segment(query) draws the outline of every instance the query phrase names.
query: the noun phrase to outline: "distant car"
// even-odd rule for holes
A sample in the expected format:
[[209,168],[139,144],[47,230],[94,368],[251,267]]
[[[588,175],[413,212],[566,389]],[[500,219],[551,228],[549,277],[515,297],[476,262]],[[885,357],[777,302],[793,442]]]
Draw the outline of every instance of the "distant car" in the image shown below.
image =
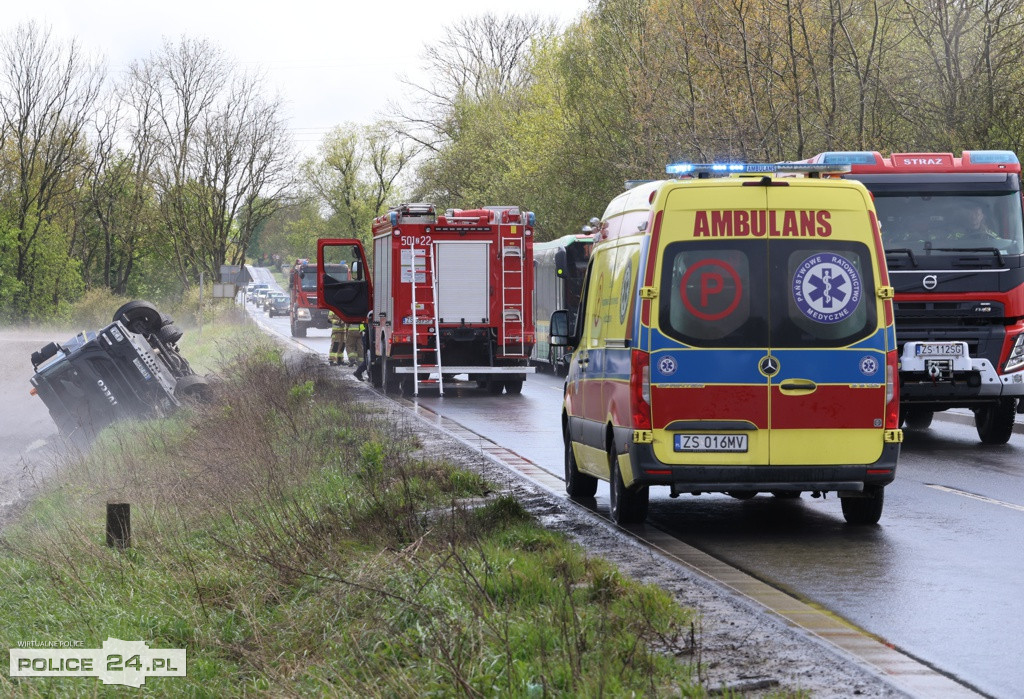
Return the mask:
[[254,283],[249,284],[247,288],[247,298],[250,303],[255,303],[260,291],[269,289],[269,285],[265,283]]
[[269,317],[273,317],[279,315],[288,316],[290,313],[290,300],[288,296],[284,294],[279,294],[272,297],[268,310]]
[[278,296],[283,294],[278,291],[274,290],[268,292],[263,298],[260,305],[261,305],[262,310],[267,311],[270,309],[272,300]]

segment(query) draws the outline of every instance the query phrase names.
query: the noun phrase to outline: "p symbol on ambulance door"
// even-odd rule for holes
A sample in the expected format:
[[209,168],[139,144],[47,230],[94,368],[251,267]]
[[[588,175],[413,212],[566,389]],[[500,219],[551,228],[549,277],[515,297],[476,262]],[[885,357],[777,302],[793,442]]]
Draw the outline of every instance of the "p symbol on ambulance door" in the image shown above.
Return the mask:
[[710,321],[720,320],[731,314],[739,305],[743,291],[741,278],[733,266],[723,260],[712,258],[708,258],[690,266],[684,274],[680,283],[680,296],[687,310],[699,319]]

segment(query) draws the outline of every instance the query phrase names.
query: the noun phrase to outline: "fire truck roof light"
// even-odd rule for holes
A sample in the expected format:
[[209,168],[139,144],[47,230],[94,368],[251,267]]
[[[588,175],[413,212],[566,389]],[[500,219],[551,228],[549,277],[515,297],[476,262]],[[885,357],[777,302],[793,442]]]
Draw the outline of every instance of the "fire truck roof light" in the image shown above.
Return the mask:
[[526,214],[526,224],[530,226],[535,226],[536,222],[536,217],[534,212],[528,211]]
[[849,163],[717,163],[707,164],[685,163],[674,163],[666,166],[666,173],[672,175],[687,175],[698,174],[713,175],[746,174],[793,173],[841,173],[850,172]]
[[1005,163],[1018,164],[1019,160],[1015,153],[1005,150],[979,150],[975,151],[965,151],[963,155],[968,157],[969,161],[974,164],[996,164]]
[[878,164],[877,158],[875,153],[870,151],[840,151],[836,152],[825,152],[819,155],[818,162],[824,164],[870,165]]

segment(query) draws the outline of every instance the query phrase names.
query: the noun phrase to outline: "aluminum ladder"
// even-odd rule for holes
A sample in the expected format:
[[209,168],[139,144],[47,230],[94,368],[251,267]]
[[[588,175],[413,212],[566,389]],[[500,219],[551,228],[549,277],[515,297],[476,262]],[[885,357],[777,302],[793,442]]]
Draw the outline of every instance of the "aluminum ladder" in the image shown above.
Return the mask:
[[[426,347],[423,352],[434,352],[435,364],[420,364],[418,344],[419,318],[417,314],[417,305],[416,290],[417,286],[415,249],[410,243],[411,287],[411,315],[413,322],[412,344],[413,356],[413,395],[418,397],[420,383],[430,384],[437,383],[440,395],[444,395],[440,342],[439,322],[437,298],[438,294],[437,279],[435,272],[434,244],[429,245],[425,248],[424,261],[424,281],[430,288],[430,313],[433,325],[434,348]],[[436,371],[438,378],[420,380],[419,375],[421,367]]]
[[[522,237],[508,238],[501,238],[502,280],[502,351],[506,357],[525,357],[525,321],[524,264],[525,258],[523,248],[525,243]],[[510,351],[509,344],[519,344],[518,352]]]

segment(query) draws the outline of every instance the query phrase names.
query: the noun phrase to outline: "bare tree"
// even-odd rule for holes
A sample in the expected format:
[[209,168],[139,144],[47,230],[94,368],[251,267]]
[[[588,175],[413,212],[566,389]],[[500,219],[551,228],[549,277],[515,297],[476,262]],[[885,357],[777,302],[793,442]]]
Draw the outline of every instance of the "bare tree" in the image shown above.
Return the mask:
[[[14,274],[17,280],[27,284],[26,294],[39,293],[32,282],[33,258],[39,253],[38,244],[47,222],[58,213],[57,204],[69,197],[76,187],[78,170],[87,162],[86,131],[105,77],[100,64],[87,57],[76,42],[62,43],[53,38],[50,29],[31,23],[20,25],[0,39],[0,167],[4,171],[10,202],[6,208],[13,214],[13,224],[16,230]],[[60,293],[58,277],[45,292],[53,294],[54,304]]]
[[418,84],[404,77],[403,82],[414,90],[415,98],[411,103],[391,104],[390,110],[402,125],[405,134],[430,150],[451,139],[453,124],[451,117],[460,99],[480,100],[492,95],[520,91],[531,81],[529,60],[531,44],[554,37],[556,30],[555,22],[532,15],[509,15],[502,17],[487,13],[482,15],[466,17],[446,27],[443,37],[426,48],[423,54],[424,64],[429,77],[427,84]]
[[159,198],[159,208],[180,280],[188,286],[201,271],[214,276],[221,264],[242,262],[254,230],[273,213],[290,178],[292,151],[283,120],[281,102],[261,94],[259,76],[240,73],[217,48],[204,41],[184,38],[176,44],[166,42],[159,53],[132,66],[133,93],[141,97],[134,109],[152,109],[154,127],[151,132],[156,148],[151,175]]

